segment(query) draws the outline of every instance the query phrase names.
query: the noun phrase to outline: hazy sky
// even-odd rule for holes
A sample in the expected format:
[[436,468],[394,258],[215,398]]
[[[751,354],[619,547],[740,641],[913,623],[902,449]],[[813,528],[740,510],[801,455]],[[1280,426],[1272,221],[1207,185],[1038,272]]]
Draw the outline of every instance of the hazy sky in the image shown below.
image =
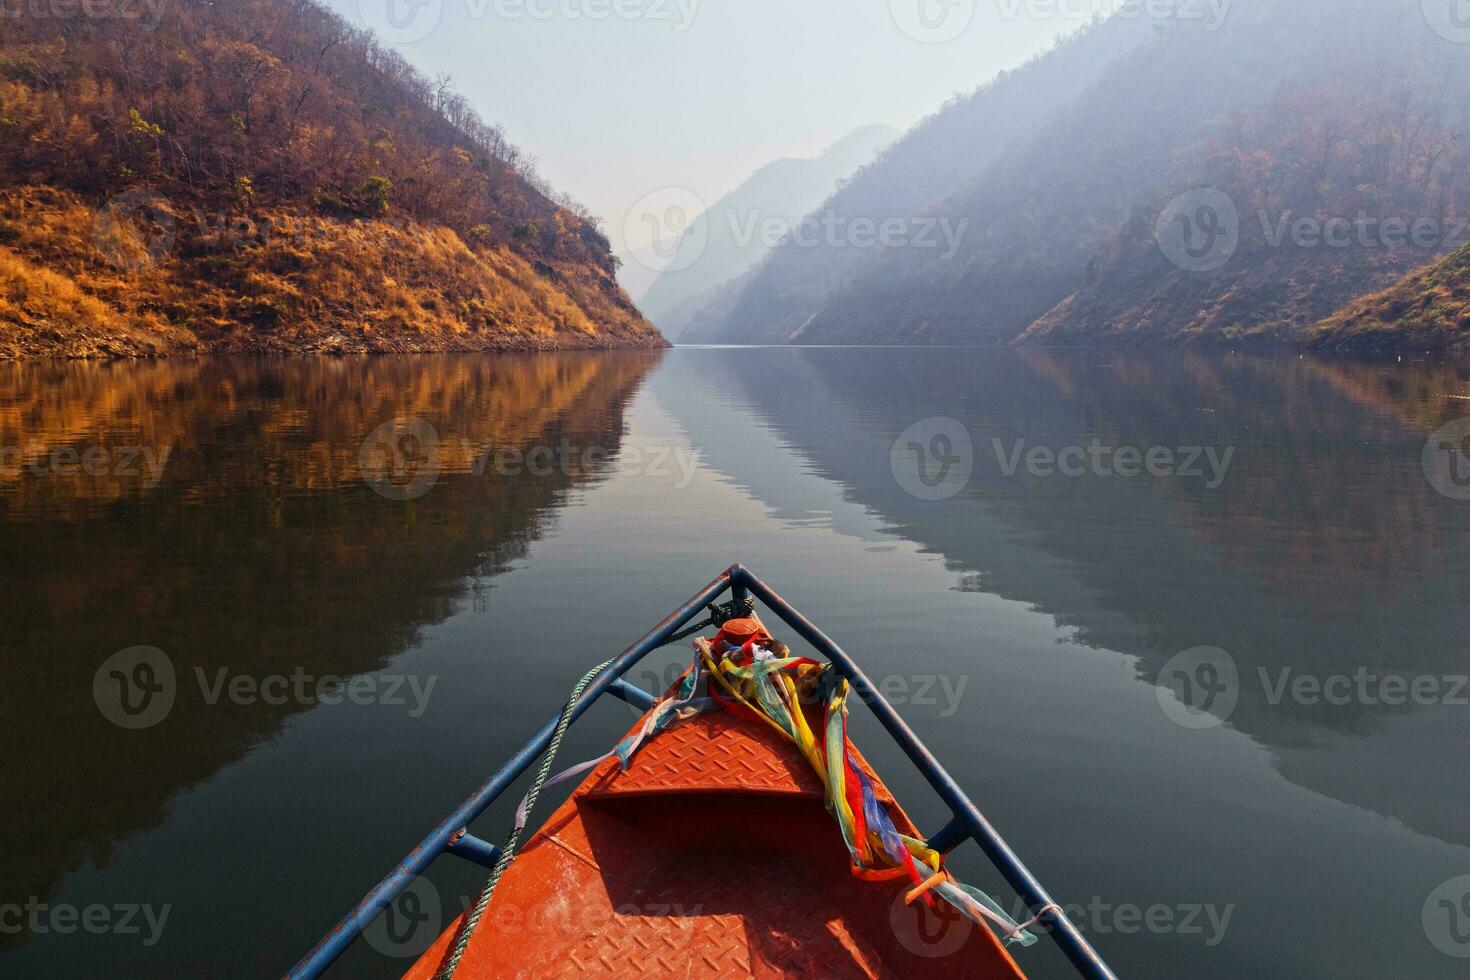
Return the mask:
[[351,21],[372,27],[428,75],[448,73],[487,119],[502,125],[513,142],[538,158],[542,175],[598,214],[618,251],[641,247],[647,234],[636,221],[623,233],[629,213],[647,195],[672,187],[690,190],[709,205],[770,159],[813,155],[857,127],[881,122],[904,130],[958,92],[967,91],[1049,46],[1053,39],[1080,26],[1089,0],[712,0],[327,0]]

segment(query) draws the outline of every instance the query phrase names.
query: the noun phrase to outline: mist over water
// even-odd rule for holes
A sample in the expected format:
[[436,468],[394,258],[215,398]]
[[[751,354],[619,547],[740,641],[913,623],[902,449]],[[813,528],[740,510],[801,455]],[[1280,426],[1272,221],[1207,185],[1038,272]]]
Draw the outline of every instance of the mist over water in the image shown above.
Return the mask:
[[[1470,364],[1201,353],[848,349],[678,349],[670,352],[308,360],[215,359],[0,366],[0,474],[0,587],[5,590],[0,785],[33,787],[0,829],[0,904],[169,908],[158,933],[0,933],[0,974],[249,977],[282,972],[559,704],[582,671],[616,652],[731,562],[743,561],[845,645],[1123,976],[1461,976],[1428,929],[1436,888],[1470,870],[1461,759],[1470,745],[1470,708],[1455,693],[1470,629],[1470,506],[1435,466],[1434,434],[1470,413]],[[160,720],[132,729],[116,721],[106,660],[144,646],[173,674],[173,701]],[[925,831],[936,830],[942,812],[898,753],[855,711],[857,742]],[[565,749],[568,761],[599,753],[633,721],[629,707],[599,704]],[[442,859],[430,877],[448,910],[478,887],[480,872]],[[360,941],[340,967],[349,976],[398,976],[408,963]],[[1017,956],[1036,977],[1069,975],[1045,942]],[[957,870],[1010,905],[1000,878],[973,852]],[[641,666],[631,679],[658,688],[687,650]],[[476,825],[487,840],[504,836],[513,800]]]

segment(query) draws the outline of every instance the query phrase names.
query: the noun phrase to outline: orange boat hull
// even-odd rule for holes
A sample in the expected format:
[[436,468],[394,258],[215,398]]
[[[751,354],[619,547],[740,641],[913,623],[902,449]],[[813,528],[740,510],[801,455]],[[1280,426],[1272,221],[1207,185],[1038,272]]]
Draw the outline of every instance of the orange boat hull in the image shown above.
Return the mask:
[[[647,976],[702,977],[755,976],[1019,978],[1024,976],[994,934],[959,916],[903,902],[909,883],[854,878],[838,827],[824,808],[822,784],[795,747],[758,722],[717,710],[677,723],[643,745],[625,774],[613,759],[596,768],[521,851],[501,881],[455,975],[460,980],[519,977]],[[428,980],[438,973],[461,925],[457,919],[405,976]],[[911,823],[864,761],[858,760],[901,831],[918,837]]]

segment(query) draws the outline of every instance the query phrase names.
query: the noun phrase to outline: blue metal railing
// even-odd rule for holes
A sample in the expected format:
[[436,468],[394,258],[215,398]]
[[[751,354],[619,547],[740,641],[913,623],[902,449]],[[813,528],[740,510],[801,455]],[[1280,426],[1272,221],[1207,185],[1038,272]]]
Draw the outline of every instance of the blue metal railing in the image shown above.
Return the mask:
[[[624,675],[729,590],[738,609],[750,596],[758,600],[833,664],[887,730],[950,809],[953,819],[929,840],[930,846],[946,853],[967,839],[975,841],[1039,920],[1082,976],[1099,980],[1117,980],[1111,970],[959,786],[849,656],[839,646],[742,565],[735,565],[699,591],[621,655],[591,684],[571,715],[573,722],[606,692],[644,710],[654,703],[654,696],[624,681]],[[483,866],[493,866],[500,849],[468,833],[467,828],[546,751],[560,717],[554,715],[506,764],[453,811],[288,973],[290,980],[318,978],[395,899],[442,853],[450,853]]]

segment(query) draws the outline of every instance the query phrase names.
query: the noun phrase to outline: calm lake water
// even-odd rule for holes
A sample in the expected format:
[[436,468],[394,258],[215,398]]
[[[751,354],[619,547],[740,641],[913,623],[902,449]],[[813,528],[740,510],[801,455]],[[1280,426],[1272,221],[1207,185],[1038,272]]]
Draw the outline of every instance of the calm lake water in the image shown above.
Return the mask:
[[[661,353],[0,365],[0,731],[7,749],[0,764],[0,976],[261,976],[281,974],[426,832],[554,710],[586,667],[609,657],[733,561],[745,562],[838,639],[863,665],[1124,977],[1464,977],[1470,928],[1470,744],[1470,500],[1460,498],[1470,464],[1425,440],[1470,410],[1470,365],[1219,354],[847,349],[682,349]],[[938,829],[942,809],[872,724],[858,741],[925,830]],[[632,721],[632,708],[612,701],[589,713],[562,754],[567,762],[599,753]],[[353,948],[338,976],[396,976],[413,944],[385,931]],[[446,857],[433,870],[431,926],[479,886],[483,872]],[[171,702],[119,701],[110,670],[161,689],[172,669]],[[978,853],[963,852],[958,869],[1009,905],[1013,898]],[[1017,956],[1036,977],[1071,975],[1046,940]],[[650,662],[634,679],[657,687],[686,650]],[[475,826],[492,841],[508,830],[509,800]]]

